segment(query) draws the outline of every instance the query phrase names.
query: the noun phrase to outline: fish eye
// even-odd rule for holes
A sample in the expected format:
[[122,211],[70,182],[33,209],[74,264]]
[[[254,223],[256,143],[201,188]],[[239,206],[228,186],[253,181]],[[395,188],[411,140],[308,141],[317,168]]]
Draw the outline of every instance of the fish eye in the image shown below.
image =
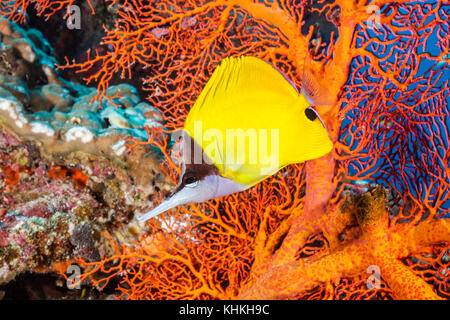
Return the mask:
[[192,175],[185,175],[183,178],[183,183],[186,185],[192,184],[196,182],[197,180],[198,182],[198,178]]
[[309,107],[305,109],[305,114],[307,118],[311,121],[314,121],[318,116],[315,110]]

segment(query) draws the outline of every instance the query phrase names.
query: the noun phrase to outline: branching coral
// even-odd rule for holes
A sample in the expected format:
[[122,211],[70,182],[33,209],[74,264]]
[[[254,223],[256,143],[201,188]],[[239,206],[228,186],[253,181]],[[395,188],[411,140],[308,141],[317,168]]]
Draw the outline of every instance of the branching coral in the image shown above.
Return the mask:
[[[261,57],[279,67],[315,103],[336,147],[331,154],[303,165],[292,166],[247,192],[199,205],[192,205],[175,210],[148,224],[154,229],[133,247],[118,247],[117,256],[93,263],[82,263],[88,268],[82,279],[89,277],[95,285],[105,285],[113,276],[121,279],[119,298],[181,299],[186,298],[393,298],[428,299],[447,298],[449,290],[448,270],[449,228],[446,218],[449,212],[450,193],[448,129],[449,78],[449,26],[448,5],[442,1],[411,2],[378,0],[367,3],[349,0],[323,1],[271,1],[229,0],[201,1],[166,1],[110,0],[118,16],[114,29],[107,30],[103,43],[105,50],[90,53],[88,61],[70,63],[60,68],[75,68],[80,72],[91,72],[86,80],[99,86],[97,100],[102,98],[115,72],[130,78],[137,69],[146,69],[149,75],[142,80],[144,88],[149,91],[148,101],[163,113],[170,131],[181,126],[186,115],[212,71],[223,57],[246,54]],[[161,130],[149,130],[149,142],[165,148],[166,171],[175,182],[178,169]],[[374,279],[368,269],[378,270],[378,286],[367,285]],[[419,255],[433,260],[426,263],[427,277],[422,271],[424,261]],[[390,191],[369,187],[371,183],[383,185]],[[131,148],[141,142],[127,141]],[[374,8],[381,12],[373,16]]]
[[[47,19],[51,16],[57,12],[62,10],[66,10],[65,14],[70,15],[68,8],[77,2],[74,0],[20,0],[18,1],[5,1],[0,4],[0,11],[2,14],[2,16],[9,18],[16,22],[25,22],[27,9],[30,7],[36,9],[38,15],[42,15]],[[95,13],[91,0],[86,0],[93,13]]]

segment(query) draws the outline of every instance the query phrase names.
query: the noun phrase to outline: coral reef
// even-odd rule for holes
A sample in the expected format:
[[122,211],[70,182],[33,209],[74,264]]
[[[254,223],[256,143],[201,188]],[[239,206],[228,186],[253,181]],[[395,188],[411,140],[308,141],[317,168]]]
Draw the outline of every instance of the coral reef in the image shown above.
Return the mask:
[[[124,150],[118,143],[118,136],[135,138],[143,140],[147,137],[145,127],[162,126],[156,110],[140,100],[134,88],[126,84],[109,87],[102,102],[92,101],[98,90],[60,79],[54,69],[56,61],[52,55],[51,47],[37,30],[33,29],[27,31],[14,24],[3,21],[1,30],[2,38],[2,51],[3,62],[8,68],[1,76],[2,96],[0,102],[0,110],[4,122],[12,131],[25,137],[40,136],[44,148],[50,152],[58,151],[63,152],[76,148],[79,143],[83,144],[83,149],[112,156],[120,155]],[[156,115],[153,117],[144,117],[146,113]]]
[[[441,1],[374,0],[369,3],[354,0],[316,1],[221,0],[207,1],[130,1],[106,0],[115,15],[115,24],[106,28],[101,48],[88,52],[86,59],[71,61],[59,68],[84,73],[86,83],[95,85],[98,90],[89,93],[93,103],[112,104],[116,98],[110,90],[117,76],[131,78],[145,70],[141,85],[148,93],[147,102],[159,111],[169,131],[182,125],[187,113],[214,69],[223,58],[245,54],[259,57],[277,66],[314,103],[334,142],[334,151],[323,158],[285,168],[277,175],[245,192],[205,203],[178,208],[146,223],[147,232],[140,233],[135,244],[127,244],[124,238],[112,237],[103,245],[111,248],[109,254],[85,238],[96,226],[82,226],[65,239],[83,256],[76,260],[85,269],[78,283],[89,282],[99,289],[116,282],[119,299],[270,299],[449,299],[449,185],[449,121],[448,4]],[[177,160],[177,147],[168,144],[167,132],[146,123],[146,137],[132,133],[123,140],[128,148],[122,155],[143,156],[142,148],[155,148],[161,154],[159,170],[174,184],[180,171]],[[44,14],[52,15],[74,1],[59,1],[56,8],[45,1],[26,2],[14,15],[14,5],[0,7],[3,16],[20,19],[31,2]],[[27,165],[2,170],[9,184],[29,174]],[[2,112],[30,129],[24,110],[15,104]],[[120,126],[129,115],[112,113],[115,109],[98,113]],[[86,122],[83,131],[68,136],[75,141],[89,138],[94,123]],[[85,190],[93,190],[92,175],[82,168],[88,179]],[[75,173],[74,187],[82,186],[85,180]],[[38,129],[45,142],[49,129],[45,126]],[[150,197],[155,203],[168,188]],[[117,199],[115,194],[107,200],[108,206]],[[58,166],[72,168],[68,161]],[[54,154],[48,146],[44,153]],[[145,116],[157,120],[151,112]],[[106,143],[110,150],[115,144]]]
[[[133,87],[125,84],[110,87],[104,101],[90,103],[97,90],[62,79],[54,69],[56,61],[52,55],[51,47],[37,30],[22,28],[13,22],[0,21],[2,69],[0,77],[0,284],[10,281],[17,275],[26,271],[42,271],[62,268],[78,255],[89,261],[95,261],[114,252],[108,246],[109,240],[105,235],[130,243],[139,234],[145,232],[145,227],[127,223],[133,218],[135,211],[145,210],[151,202],[148,198],[158,191],[168,190],[168,183],[157,166],[158,149],[141,147],[132,154],[127,150],[125,139],[146,140],[147,134],[146,127],[162,128],[162,119],[154,109],[140,100]],[[154,116],[143,116],[152,111]]]

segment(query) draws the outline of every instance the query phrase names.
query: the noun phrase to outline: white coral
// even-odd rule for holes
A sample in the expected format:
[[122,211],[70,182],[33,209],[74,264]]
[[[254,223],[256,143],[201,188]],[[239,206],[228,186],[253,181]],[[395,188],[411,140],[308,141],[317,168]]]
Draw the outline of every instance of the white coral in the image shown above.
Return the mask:
[[68,142],[76,140],[81,140],[81,142],[86,143],[87,143],[93,140],[94,136],[94,134],[86,128],[80,126],[76,126],[71,128],[65,133],[65,140]]
[[16,122],[14,123],[18,126],[16,127],[22,128],[24,124],[28,123],[27,119],[24,116],[22,112],[22,108],[16,103],[13,101],[1,98],[0,99],[0,110],[3,110],[9,113],[10,118]]
[[115,153],[118,157],[119,156],[126,150],[125,141],[123,140],[119,140],[119,141],[115,143],[115,144],[111,146],[111,148]]
[[50,137],[54,135],[55,132],[53,128],[45,123],[37,121],[34,121],[30,123],[32,129],[31,131],[35,133],[40,133],[45,134]]

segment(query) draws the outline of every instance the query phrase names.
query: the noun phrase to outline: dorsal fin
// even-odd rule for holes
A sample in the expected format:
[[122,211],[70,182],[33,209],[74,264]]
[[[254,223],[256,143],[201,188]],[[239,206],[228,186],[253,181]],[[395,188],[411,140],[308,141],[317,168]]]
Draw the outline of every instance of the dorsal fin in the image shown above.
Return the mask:
[[215,102],[228,97],[233,94],[239,94],[243,92],[247,94],[261,94],[261,92],[273,93],[281,97],[285,96],[290,99],[296,99],[298,96],[298,92],[292,82],[279,69],[259,58],[248,56],[230,57],[224,59],[216,69],[191,110],[186,122],[189,122],[190,118],[195,117],[195,114],[205,107],[214,104]]

